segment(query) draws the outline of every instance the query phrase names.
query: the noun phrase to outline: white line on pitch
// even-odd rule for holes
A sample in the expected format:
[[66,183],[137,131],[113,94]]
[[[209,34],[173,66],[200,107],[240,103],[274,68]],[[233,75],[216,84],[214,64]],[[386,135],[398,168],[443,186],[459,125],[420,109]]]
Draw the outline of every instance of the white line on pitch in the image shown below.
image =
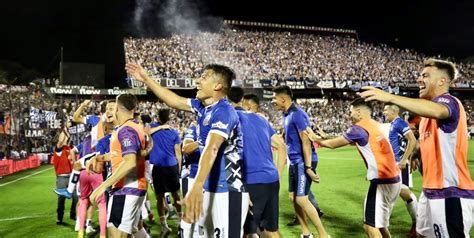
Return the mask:
[[31,216],[27,216],[19,217],[14,217],[2,219],[0,219],[0,222],[7,221],[11,221],[27,219],[36,218],[45,217],[52,216],[50,215],[35,215]]
[[0,187],[2,187],[18,181],[29,178],[30,177],[41,173],[48,170],[52,169],[54,167],[50,167],[50,168],[45,169],[41,171],[39,171],[30,175],[23,177],[17,179],[3,184],[0,184]]

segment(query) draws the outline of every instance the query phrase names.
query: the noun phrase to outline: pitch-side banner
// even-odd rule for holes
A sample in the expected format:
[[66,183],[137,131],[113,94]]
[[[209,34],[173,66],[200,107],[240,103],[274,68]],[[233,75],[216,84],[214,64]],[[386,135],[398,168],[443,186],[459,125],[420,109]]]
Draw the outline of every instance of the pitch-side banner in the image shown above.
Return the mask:
[[48,87],[50,88],[45,88],[46,92],[51,94],[80,95],[117,95],[126,93],[130,93],[136,95],[146,95],[146,91],[144,88],[122,89],[115,88],[113,89],[104,89],[76,88],[72,88],[52,87]]
[[[192,89],[196,88],[196,86],[195,79],[187,78],[180,78],[176,79],[166,78],[153,78],[154,81],[158,83],[162,86],[171,89]],[[134,89],[139,88],[144,88],[144,84],[141,82],[137,80],[135,80],[131,78],[127,78],[126,80],[129,86]]]

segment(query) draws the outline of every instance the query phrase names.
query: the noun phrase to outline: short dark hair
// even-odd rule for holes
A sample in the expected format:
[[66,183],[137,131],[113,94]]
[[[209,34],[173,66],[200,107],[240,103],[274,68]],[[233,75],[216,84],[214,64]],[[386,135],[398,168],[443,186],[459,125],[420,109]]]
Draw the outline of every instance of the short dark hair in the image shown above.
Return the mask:
[[209,64],[204,67],[204,70],[211,70],[221,78],[224,82],[225,83],[224,88],[224,93],[228,95],[229,90],[232,85],[232,82],[235,78],[235,72],[229,67],[223,65],[215,64]]
[[161,124],[164,124],[168,122],[170,118],[170,110],[168,109],[160,109],[158,112],[158,117]]
[[243,99],[245,100],[249,100],[256,104],[258,106],[259,106],[260,100],[257,95],[253,94],[247,94],[245,95],[244,95]]
[[106,107],[108,103],[115,103],[115,101],[113,100],[104,100],[100,102],[100,113],[102,113],[102,114],[106,112]]
[[358,107],[364,107],[368,108],[372,113],[372,106],[370,102],[366,102],[364,98],[359,97],[355,99],[350,103],[352,104],[349,104],[355,108]]
[[447,73],[448,76],[450,81],[454,80],[456,76],[456,68],[454,64],[454,63],[448,61],[431,58],[424,61],[424,67],[435,67]]
[[242,100],[244,93],[243,89],[239,87],[231,87],[227,96],[230,101],[234,103],[238,103]]
[[400,108],[398,105],[391,103],[386,103],[385,102],[384,107],[387,106],[394,110],[398,110],[399,112]]
[[292,99],[293,99],[293,95],[292,91],[290,87],[285,85],[286,86],[280,86],[274,89],[273,90],[274,93],[279,94],[283,94],[287,95]]
[[153,122],[152,121],[151,117],[147,114],[142,114],[141,113],[140,118],[143,123],[144,124],[149,123]]
[[121,105],[125,107],[128,111],[131,111],[137,107],[138,102],[137,98],[134,95],[127,93],[123,94],[121,94],[117,96],[117,102]]

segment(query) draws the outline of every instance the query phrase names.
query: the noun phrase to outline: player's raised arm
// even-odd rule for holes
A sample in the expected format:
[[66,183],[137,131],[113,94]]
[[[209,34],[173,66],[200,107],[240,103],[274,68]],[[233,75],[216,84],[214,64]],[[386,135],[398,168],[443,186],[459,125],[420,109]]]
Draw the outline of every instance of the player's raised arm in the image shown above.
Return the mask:
[[180,96],[168,89],[162,86],[157,83],[151,78],[143,67],[138,64],[134,63],[127,63],[125,68],[128,74],[132,76],[133,78],[142,82],[146,84],[158,98],[164,102],[169,106],[176,109],[181,110],[188,111],[192,111],[191,107],[188,103],[188,99]]
[[447,107],[441,103],[434,102],[429,100],[417,98],[412,98],[395,95],[389,93],[371,86],[366,86],[361,88],[366,91],[359,93],[361,97],[365,98],[366,101],[370,101],[374,100],[382,102],[391,103],[399,106],[405,109],[423,117],[433,118],[438,119],[445,119],[449,117],[450,113],[448,107]]
[[74,113],[72,119],[72,121],[78,124],[86,124],[86,118],[85,118],[81,115],[84,110],[88,108],[91,103],[91,101],[89,100],[85,100],[84,102],[80,104],[76,111]]

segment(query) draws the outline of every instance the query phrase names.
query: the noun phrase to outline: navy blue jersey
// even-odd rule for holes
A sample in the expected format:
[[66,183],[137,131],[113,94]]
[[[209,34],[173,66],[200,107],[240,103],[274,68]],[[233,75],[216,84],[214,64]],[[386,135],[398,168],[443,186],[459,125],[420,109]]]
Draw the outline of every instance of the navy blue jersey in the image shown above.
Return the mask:
[[206,107],[198,99],[190,99],[188,102],[193,111],[198,115],[198,140],[201,153],[206,145],[206,139],[210,133],[214,133],[226,138],[220,147],[215,161],[208,177],[204,185],[205,191],[212,192],[245,191],[242,176],[242,148],[243,150],[242,134],[238,116],[234,108],[230,105],[226,99],[222,99],[215,103]]
[[246,184],[252,184],[271,183],[279,181],[278,172],[274,163],[273,160],[271,144],[271,138],[276,132],[265,119],[255,113],[247,112],[240,108],[236,108],[242,129],[243,137],[243,144],[244,148],[243,152],[245,177]]
[[97,152],[101,155],[105,154],[110,152],[110,142],[111,134],[108,134],[103,137],[103,138],[98,141],[96,148],[96,152]]
[[[302,151],[302,142],[299,133],[304,131],[306,128],[311,127],[311,123],[309,118],[307,114],[300,108],[293,104],[292,104],[288,110],[288,112],[284,114],[284,123],[285,141],[287,145],[289,159],[291,164],[295,164],[300,162],[304,162],[304,159]],[[311,144],[312,157],[312,161],[314,162],[318,161],[316,153],[313,145]]]
[[[162,129],[152,134],[151,136],[153,140],[153,147],[149,155],[150,159],[149,163],[155,166],[168,167],[177,165],[177,160],[175,150],[175,145],[180,145],[181,141],[179,134],[176,130],[172,129]],[[152,128],[158,127],[160,125],[157,123],[151,123],[150,126]]]
[[400,162],[400,161],[404,154],[406,150],[407,144],[407,140],[405,139],[405,135],[411,131],[410,127],[409,127],[408,123],[399,117],[397,117],[391,124],[389,134],[389,138],[391,146],[395,156],[396,162]]

